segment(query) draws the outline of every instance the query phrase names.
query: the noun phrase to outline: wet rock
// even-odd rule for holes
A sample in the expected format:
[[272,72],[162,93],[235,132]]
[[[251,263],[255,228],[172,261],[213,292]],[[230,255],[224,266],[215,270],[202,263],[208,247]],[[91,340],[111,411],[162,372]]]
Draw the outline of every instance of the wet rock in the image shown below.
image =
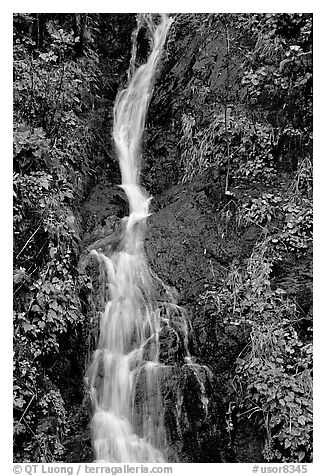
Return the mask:
[[[195,301],[205,288],[205,284],[216,285],[221,285],[226,274],[228,266],[235,257],[249,257],[257,238],[257,226],[250,227],[244,231],[237,228],[233,220],[226,226],[220,212],[208,197],[204,189],[197,184],[197,188],[192,184],[174,187],[160,199],[161,208],[152,214],[148,221],[148,230],[145,242],[146,251],[152,267],[160,276],[166,284],[173,286],[179,291],[181,303],[189,303]],[[162,207],[162,200],[168,203]],[[221,202],[217,205],[221,206]]]

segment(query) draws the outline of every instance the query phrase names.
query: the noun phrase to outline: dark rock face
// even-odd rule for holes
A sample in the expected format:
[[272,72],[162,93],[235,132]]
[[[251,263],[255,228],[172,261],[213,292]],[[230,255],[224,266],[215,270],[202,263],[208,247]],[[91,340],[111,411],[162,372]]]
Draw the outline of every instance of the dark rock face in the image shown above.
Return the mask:
[[[167,200],[168,204],[149,218],[148,223],[148,231],[145,245],[149,260],[153,268],[167,284],[176,287],[180,293],[180,303],[191,303],[199,294],[205,290],[205,284],[218,285],[222,282],[228,265],[234,258],[249,256],[257,237],[257,231],[256,227],[249,228],[244,235],[234,228],[234,224],[230,223],[227,233],[222,219],[215,206],[201,187],[199,182],[197,191],[193,184],[173,188],[169,195],[165,195],[162,200]],[[224,204],[228,207],[228,201]]]
[[[164,55],[159,74],[156,80],[154,92],[149,108],[147,121],[148,131],[144,136],[143,174],[145,187],[156,195],[163,193],[172,185],[179,182],[183,172],[183,165],[180,160],[182,149],[180,145],[182,116],[186,115],[194,119],[194,129],[205,131],[211,123],[214,117],[222,113],[227,75],[230,87],[229,96],[229,103],[236,104],[243,92],[240,77],[241,64],[243,60],[243,53],[240,47],[232,52],[233,60],[227,72],[226,65],[227,48],[225,26],[217,14],[182,14],[177,16],[168,37]],[[211,158],[211,163],[216,163],[221,157],[215,155],[215,150]],[[230,35],[239,36],[239,32],[233,31]]]

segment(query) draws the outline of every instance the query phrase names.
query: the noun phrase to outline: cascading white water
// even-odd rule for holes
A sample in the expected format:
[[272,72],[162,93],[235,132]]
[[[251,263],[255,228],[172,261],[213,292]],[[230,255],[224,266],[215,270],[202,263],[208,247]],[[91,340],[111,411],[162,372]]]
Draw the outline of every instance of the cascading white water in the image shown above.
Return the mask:
[[[124,219],[125,224],[119,247],[109,257],[93,249],[92,253],[105,268],[109,298],[101,319],[99,341],[88,374],[91,396],[94,408],[92,423],[93,441],[97,462],[139,462],[148,463],[165,462],[168,444],[166,434],[162,388],[175,368],[169,349],[165,350],[165,364],[160,361],[160,332],[168,328],[178,342],[182,341],[183,359],[182,364],[190,368],[200,381],[199,366],[192,363],[188,350],[188,328],[184,310],[177,305],[171,292],[158,277],[151,272],[147,263],[143,245],[146,220],[149,214],[149,198],[140,185],[140,145],[148,106],[152,93],[155,74],[169,28],[173,20],[166,15],[161,15],[159,25],[155,23],[153,16],[143,14],[138,16],[129,72],[129,83],[126,89],[119,93],[115,101],[113,135],[118,155],[122,179],[121,187],[126,193],[129,204],[129,217]],[[146,63],[135,70],[137,33],[141,27],[146,27],[151,40],[151,52]],[[200,382],[202,404],[207,407],[202,382]],[[158,288],[163,293],[164,299],[158,299]]]
[[97,461],[116,462],[164,462],[165,435],[160,387],[159,339],[160,311],[155,301],[152,277],[147,264],[143,247],[145,221],[149,214],[149,198],[141,188],[139,183],[140,167],[140,146],[148,105],[152,92],[155,73],[163,48],[168,31],[173,20],[166,15],[161,15],[158,26],[151,15],[138,15],[138,29],[146,25],[152,42],[150,55],[146,64],[135,70],[137,33],[134,40],[128,87],[117,95],[114,110],[114,122],[113,135],[119,159],[122,179],[122,187],[128,197],[130,213],[126,221],[124,234],[121,239],[121,250],[108,257],[93,250],[99,261],[105,264],[110,297],[102,317],[99,342],[89,372],[89,380],[94,408],[94,414],[92,422],[94,447]]

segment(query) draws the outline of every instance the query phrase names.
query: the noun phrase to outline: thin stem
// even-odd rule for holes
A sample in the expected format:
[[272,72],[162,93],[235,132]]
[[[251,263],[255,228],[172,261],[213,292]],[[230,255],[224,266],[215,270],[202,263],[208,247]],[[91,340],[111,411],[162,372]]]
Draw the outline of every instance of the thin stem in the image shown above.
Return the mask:
[[35,397],[35,393],[30,400],[23,413],[23,414],[20,419],[19,422],[19,424],[24,417],[27,411]]
[[30,237],[25,244],[18,254],[17,253],[16,259],[18,258],[30,242],[40,228],[41,228],[42,222],[41,222],[37,228]]

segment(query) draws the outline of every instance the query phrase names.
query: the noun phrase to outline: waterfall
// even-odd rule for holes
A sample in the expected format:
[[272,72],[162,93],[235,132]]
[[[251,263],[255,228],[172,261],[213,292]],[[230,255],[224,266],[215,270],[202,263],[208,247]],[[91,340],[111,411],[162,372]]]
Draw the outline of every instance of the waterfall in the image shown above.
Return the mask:
[[101,321],[99,342],[89,372],[89,379],[94,409],[94,414],[92,422],[93,442],[97,461],[118,462],[164,462],[162,450],[166,445],[159,378],[159,332],[160,324],[159,313],[153,295],[152,277],[146,261],[143,246],[145,223],[149,213],[149,198],[141,188],[139,183],[140,167],[140,146],[148,105],[152,92],[155,73],[172,20],[166,15],[161,15],[161,22],[157,27],[151,15],[139,15],[137,23],[138,32],[141,24],[146,25],[151,39],[151,51],[147,63],[135,69],[137,33],[134,37],[128,87],[117,95],[114,110],[114,120],[113,135],[118,155],[122,180],[122,187],[128,197],[130,213],[125,222],[124,235],[121,239],[121,250],[108,257],[95,251],[92,251],[105,266],[110,298],[106,305]]
[[[149,268],[144,251],[144,238],[146,219],[149,215],[149,197],[140,185],[141,143],[147,109],[152,93],[155,75],[166,37],[173,20],[166,15],[161,15],[157,25],[152,15],[138,15],[137,28],[134,34],[128,86],[117,95],[114,108],[113,136],[119,160],[122,180],[121,187],[127,195],[129,206],[129,216],[124,219],[124,228],[118,248],[108,256],[93,250],[93,254],[105,269],[108,292],[108,299],[101,318],[99,340],[88,374],[88,378],[94,411],[92,422],[92,437],[97,462],[140,462],[149,463],[166,461],[168,443],[164,413],[164,395],[162,390],[173,366],[173,356],[169,356],[169,345],[164,351],[165,359],[161,357],[160,338],[163,329],[169,329],[182,343],[183,352],[182,365],[193,365],[188,350],[188,328],[184,310],[177,305],[173,294]],[[151,50],[147,62],[136,69],[137,33],[141,27],[146,27],[151,41]],[[160,288],[160,300],[157,296]]]

